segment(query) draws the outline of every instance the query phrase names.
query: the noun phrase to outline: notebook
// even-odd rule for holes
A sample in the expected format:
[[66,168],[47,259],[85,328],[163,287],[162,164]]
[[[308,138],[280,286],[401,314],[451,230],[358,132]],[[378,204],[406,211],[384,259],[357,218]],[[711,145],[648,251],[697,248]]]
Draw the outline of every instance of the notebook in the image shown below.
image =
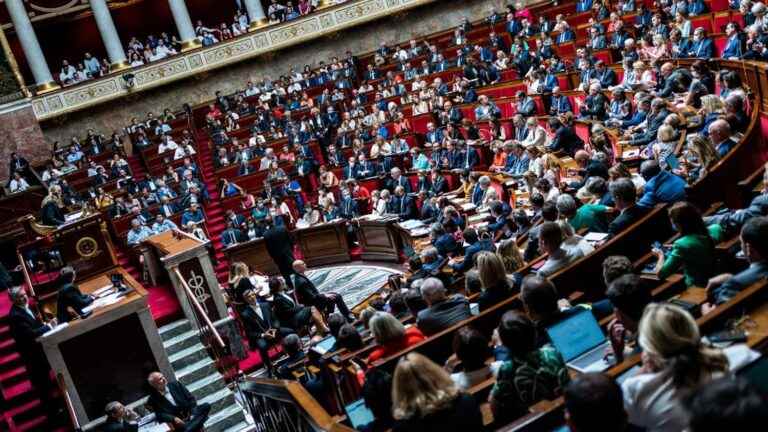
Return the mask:
[[374,420],[374,416],[373,414],[364,403],[363,399],[360,399],[345,406],[346,415],[354,429],[358,429],[363,426],[366,425]]

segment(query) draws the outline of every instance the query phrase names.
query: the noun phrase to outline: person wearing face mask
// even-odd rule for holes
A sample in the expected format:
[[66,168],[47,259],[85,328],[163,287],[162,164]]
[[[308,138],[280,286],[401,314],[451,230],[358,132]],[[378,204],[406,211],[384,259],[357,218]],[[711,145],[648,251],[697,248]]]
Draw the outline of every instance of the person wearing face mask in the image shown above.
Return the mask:
[[706,37],[705,28],[699,27],[694,30],[693,41],[688,51],[688,57],[697,58],[712,58],[714,54],[714,45],[711,39]]

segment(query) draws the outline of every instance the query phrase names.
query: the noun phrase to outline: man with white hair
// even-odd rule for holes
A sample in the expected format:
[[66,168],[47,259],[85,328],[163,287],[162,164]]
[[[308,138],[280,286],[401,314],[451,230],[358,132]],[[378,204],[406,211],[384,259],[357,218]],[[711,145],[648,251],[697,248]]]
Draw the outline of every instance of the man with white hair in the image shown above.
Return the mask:
[[183,384],[177,381],[169,381],[161,372],[152,372],[147,379],[151,388],[149,396],[148,404],[153,410],[159,423],[171,423],[175,431],[192,432],[197,432],[202,430],[211,408],[208,403],[198,404],[195,398]]
[[139,416],[133,411],[124,406],[121,402],[113,401],[107,404],[105,408],[106,421],[102,426],[101,430],[105,432],[138,432],[139,428],[138,422]]
[[424,280],[420,288],[422,296],[428,307],[418,313],[417,320],[417,327],[426,335],[431,335],[439,332],[458,322],[470,318],[471,314],[468,300],[464,296],[458,295],[450,297],[447,295],[447,291],[442,281],[436,278],[431,277]]
[[411,186],[409,181],[406,177],[402,175],[400,168],[394,166],[390,171],[390,178],[386,181],[385,188],[389,190],[394,192],[397,187],[402,187],[405,191],[406,195],[411,192]]
[[725,119],[718,119],[711,123],[708,128],[709,137],[718,154],[721,158],[728,154],[728,152],[736,146],[737,141],[733,139],[730,125]]
[[50,392],[53,387],[49,374],[50,369],[42,348],[37,339],[56,325],[56,321],[44,322],[29,306],[29,299],[23,287],[13,287],[7,292],[12,303],[8,315],[8,321],[11,335],[14,340],[16,348],[28,373],[33,386],[39,395],[45,407],[52,409],[55,404],[48,406],[51,401]]
[[487,176],[483,176],[479,178],[479,179],[472,193],[471,201],[474,205],[479,206],[483,201],[487,191],[490,187],[491,183],[491,178]]
[[607,98],[601,93],[602,87],[599,82],[592,82],[589,86],[587,98],[586,96],[583,104],[580,108],[579,118],[597,120],[604,120],[607,115],[607,108],[609,104]]

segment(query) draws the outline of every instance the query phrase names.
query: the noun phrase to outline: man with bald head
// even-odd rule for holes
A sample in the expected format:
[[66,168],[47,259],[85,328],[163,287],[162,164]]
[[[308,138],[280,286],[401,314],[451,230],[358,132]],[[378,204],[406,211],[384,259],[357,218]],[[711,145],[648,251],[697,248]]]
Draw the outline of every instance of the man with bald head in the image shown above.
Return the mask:
[[201,431],[212,407],[206,402],[198,405],[194,397],[184,385],[177,381],[169,381],[161,372],[152,372],[147,379],[151,388],[148,403],[153,410],[159,423],[172,423],[174,431],[191,432]]
[[334,292],[320,293],[312,281],[306,276],[307,266],[305,262],[301,260],[297,260],[293,262],[293,272],[292,278],[296,296],[299,302],[307,306],[313,306],[322,312],[329,314],[333,312],[335,306],[339,311],[349,322],[354,321],[354,317],[351,313],[342,296]]
[[730,150],[736,146],[737,141],[732,138],[732,133],[730,125],[725,119],[718,119],[711,123],[708,128],[709,137],[718,154],[721,158],[726,156]]

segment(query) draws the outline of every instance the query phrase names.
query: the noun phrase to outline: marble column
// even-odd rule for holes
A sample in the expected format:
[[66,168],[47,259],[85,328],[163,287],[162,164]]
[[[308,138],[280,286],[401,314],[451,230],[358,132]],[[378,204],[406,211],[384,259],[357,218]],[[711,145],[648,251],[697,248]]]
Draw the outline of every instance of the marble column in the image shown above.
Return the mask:
[[185,51],[199,47],[202,44],[197,40],[195,32],[187,7],[184,0],[169,0],[169,5],[175,22],[177,27],[182,44],[182,51]]
[[54,81],[52,75],[41,48],[22,0],[6,0],[5,3],[26,58],[38,88],[38,92],[50,91],[59,87]]
[[129,67],[123,46],[110,13],[106,0],[90,0],[91,8],[101,37],[106,49],[111,66],[111,71],[118,71]]
[[245,6],[249,17],[250,27],[251,30],[266,25],[267,21],[266,17],[261,0],[244,0]]

